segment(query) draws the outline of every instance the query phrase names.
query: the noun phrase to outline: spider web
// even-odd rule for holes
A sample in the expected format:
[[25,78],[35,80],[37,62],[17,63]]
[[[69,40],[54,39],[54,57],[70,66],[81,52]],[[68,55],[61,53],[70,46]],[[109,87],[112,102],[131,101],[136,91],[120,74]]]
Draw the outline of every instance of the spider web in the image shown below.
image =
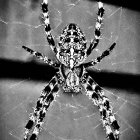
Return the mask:
[[[39,6],[40,1],[34,0],[4,0],[1,2],[0,15],[0,58],[15,60],[28,61],[34,59],[27,53],[21,49],[22,44],[40,52],[44,52],[49,58],[53,58],[54,56],[46,42],[43,26],[39,19],[41,11]],[[138,49],[139,43],[139,21],[140,17],[138,12],[123,8],[105,4],[105,10],[104,23],[102,33],[102,38],[99,45],[86,61],[89,61],[99,55],[112,43],[116,41],[117,45],[116,47],[109,57],[105,58],[101,63],[96,66],[97,69],[106,70],[113,72],[122,72],[134,74],[139,74],[139,53]],[[60,92],[60,95],[53,104],[48,113],[40,136],[40,140],[48,139],[48,140],[77,139],[90,140],[97,139],[104,140],[106,136],[102,126],[98,110],[84,94],[74,97],[68,97]],[[33,111],[36,101],[40,94],[46,83],[42,82],[31,82],[30,79],[16,80],[0,80],[0,134],[1,140],[21,140],[23,135],[25,125],[28,119],[28,115]],[[50,20],[53,34],[57,40],[58,35],[68,22],[72,22],[77,23],[85,33],[88,40],[93,39],[94,32],[95,18],[96,20],[97,5],[95,2],[91,2],[84,0],[54,0],[50,2]],[[130,93],[126,88],[125,92],[118,89],[110,89],[104,88],[106,96],[110,99],[113,110],[121,128],[121,136],[120,140],[136,140],[140,139],[140,96],[134,93]]]

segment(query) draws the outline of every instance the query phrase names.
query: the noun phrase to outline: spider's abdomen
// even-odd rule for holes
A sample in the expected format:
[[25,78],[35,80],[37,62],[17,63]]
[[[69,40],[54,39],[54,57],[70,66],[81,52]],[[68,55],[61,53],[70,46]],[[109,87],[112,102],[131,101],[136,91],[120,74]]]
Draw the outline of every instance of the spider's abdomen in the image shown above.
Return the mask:
[[77,66],[83,62],[85,60],[86,56],[86,42],[87,42],[83,33],[79,27],[75,24],[74,23],[70,23],[70,24],[66,26],[62,33],[60,37],[60,42],[58,44],[59,46],[57,48],[57,57],[61,62],[62,63],[66,66],[70,67],[71,69],[76,66]]

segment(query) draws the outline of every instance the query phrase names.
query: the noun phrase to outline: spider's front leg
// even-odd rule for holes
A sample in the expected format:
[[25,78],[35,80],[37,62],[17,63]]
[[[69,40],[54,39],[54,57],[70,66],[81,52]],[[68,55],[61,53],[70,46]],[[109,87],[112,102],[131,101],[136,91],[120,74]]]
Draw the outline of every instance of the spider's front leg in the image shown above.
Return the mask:
[[[38,136],[41,129],[42,123],[43,125],[43,120],[45,117],[46,113],[48,110],[50,106],[53,102],[58,94],[57,94],[59,90],[58,85],[57,76],[54,76],[50,81],[47,86],[46,86],[42,92],[40,97],[38,98],[36,106],[34,109],[34,111],[31,115],[29,120],[25,127],[25,131],[24,140],[37,140],[37,136]],[[32,134],[31,132],[32,130]]]
[[45,31],[47,40],[52,50],[55,54],[57,53],[57,49],[56,48],[54,39],[51,33],[51,29],[49,17],[48,4],[48,0],[43,0],[42,5],[42,10],[43,18],[45,25]]
[[100,63],[101,60],[107,56],[110,55],[110,54],[115,47],[116,43],[113,43],[112,45],[99,56],[94,60],[86,63],[81,64],[85,67],[85,68],[93,66],[99,63]]
[[94,38],[95,39],[91,40],[89,48],[87,50],[87,58],[91,53],[94,48],[95,49],[99,42],[101,35],[101,27],[103,18],[104,12],[105,11],[103,7],[103,3],[99,0],[98,1],[98,7],[97,20],[95,25],[95,29]]
[[[90,100],[91,99],[94,104],[94,105],[98,106],[100,114],[102,119],[101,118],[103,126],[105,128],[107,137],[110,140],[119,140],[119,128],[120,128],[114,115],[112,112],[112,106],[111,108],[109,100],[104,94],[104,92],[102,88],[88,75],[89,74],[85,72],[82,78],[82,84],[85,89],[87,97],[88,95]],[[113,132],[112,130],[113,128]]]
[[59,63],[55,62],[54,62],[50,59],[42,54],[31,49],[25,46],[22,46],[23,50],[24,49],[31,54],[35,56],[39,59],[44,61],[46,63],[51,66],[59,68],[58,67],[61,65]]

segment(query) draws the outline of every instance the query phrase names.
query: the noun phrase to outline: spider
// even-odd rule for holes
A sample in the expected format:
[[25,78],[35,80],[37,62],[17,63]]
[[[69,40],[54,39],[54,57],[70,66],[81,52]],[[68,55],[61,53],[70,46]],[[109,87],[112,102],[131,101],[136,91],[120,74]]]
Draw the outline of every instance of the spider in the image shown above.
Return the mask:
[[30,114],[29,120],[26,125],[25,128],[24,140],[36,140],[41,130],[45,116],[49,108],[52,104],[55,99],[58,95],[59,88],[62,87],[65,92],[71,92],[76,93],[80,92],[83,87],[85,89],[85,93],[93,103],[95,105],[98,107],[101,116],[101,120],[107,136],[107,139],[112,140],[119,140],[119,129],[120,127],[112,112],[112,108],[110,104],[109,100],[104,94],[103,90],[92,78],[88,73],[86,69],[97,64],[104,58],[109,55],[114,48],[117,43],[114,43],[106,50],[99,56],[96,59],[86,63],[83,63],[86,59],[97,46],[101,37],[101,27],[103,19],[104,12],[103,3],[99,0],[98,1],[98,7],[97,18],[95,28],[94,39],[91,40],[89,47],[86,47],[87,41],[84,34],[77,24],[73,23],[69,23],[64,29],[59,37],[60,41],[56,46],[54,39],[51,33],[51,28],[49,18],[48,4],[48,0],[43,0],[41,4],[42,8],[42,13],[44,21],[46,37],[49,45],[56,56],[58,60],[57,62],[52,61],[47,57],[42,54],[31,49],[25,46],[22,46],[25,50],[35,56],[39,59],[44,61],[47,64],[59,70],[55,75],[49,82],[43,90],[40,96],[37,101],[36,106],[32,114]]

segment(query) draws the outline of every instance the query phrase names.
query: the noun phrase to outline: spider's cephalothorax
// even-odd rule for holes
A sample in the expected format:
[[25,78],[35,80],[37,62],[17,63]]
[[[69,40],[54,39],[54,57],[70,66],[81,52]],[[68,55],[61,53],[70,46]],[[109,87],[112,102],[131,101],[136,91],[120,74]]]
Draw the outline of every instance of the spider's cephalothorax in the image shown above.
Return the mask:
[[24,140],[37,140],[40,131],[46,114],[49,108],[58,95],[58,92],[61,86],[65,92],[69,92],[78,93],[83,87],[86,94],[93,103],[95,105],[99,108],[100,113],[103,126],[105,128],[107,139],[112,140],[119,140],[119,126],[112,111],[112,107],[110,105],[109,99],[104,95],[104,91],[93,79],[89,74],[86,69],[97,64],[104,58],[109,55],[114,48],[117,43],[114,43],[106,50],[99,56],[96,59],[86,63],[83,63],[85,60],[97,46],[99,42],[101,34],[101,28],[104,12],[103,3],[99,0],[98,3],[98,8],[97,17],[94,34],[94,39],[91,39],[90,46],[86,48],[86,44],[87,42],[83,33],[77,24],[71,23],[67,25],[60,36],[60,40],[57,46],[51,33],[51,28],[49,19],[48,4],[48,0],[43,0],[42,5],[42,12],[45,25],[45,30],[46,36],[48,43],[52,50],[55,54],[59,62],[55,62],[51,60],[42,54],[38,52],[36,52],[31,49],[27,47],[23,46],[24,49],[41,60],[42,60],[47,64],[59,70],[55,75],[49,82],[42,92],[40,96],[37,101],[36,108],[35,106],[34,111],[30,116],[30,118],[28,122],[25,127],[25,131]]
[[56,54],[57,58],[61,61],[60,62],[71,69],[72,69],[82,63],[86,58],[86,40],[84,35],[81,30],[76,24],[72,23],[70,23],[70,24],[66,26],[66,27],[63,31],[63,32],[60,36],[60,42],[58,44],[57,49],[56,47],[57,51],[57,56]]
[[67,92],[72,92],[76,93],[80,91],[81,90],[81,86],[80,81],[81,83],[81,77],[83,73],[83,67],[75,67],[72,69],[71,69],[68,67],[64,65],[61,65],[61,70],[60,68],[61,74],[63,77],[63,81],[62,86],[64,91]]

